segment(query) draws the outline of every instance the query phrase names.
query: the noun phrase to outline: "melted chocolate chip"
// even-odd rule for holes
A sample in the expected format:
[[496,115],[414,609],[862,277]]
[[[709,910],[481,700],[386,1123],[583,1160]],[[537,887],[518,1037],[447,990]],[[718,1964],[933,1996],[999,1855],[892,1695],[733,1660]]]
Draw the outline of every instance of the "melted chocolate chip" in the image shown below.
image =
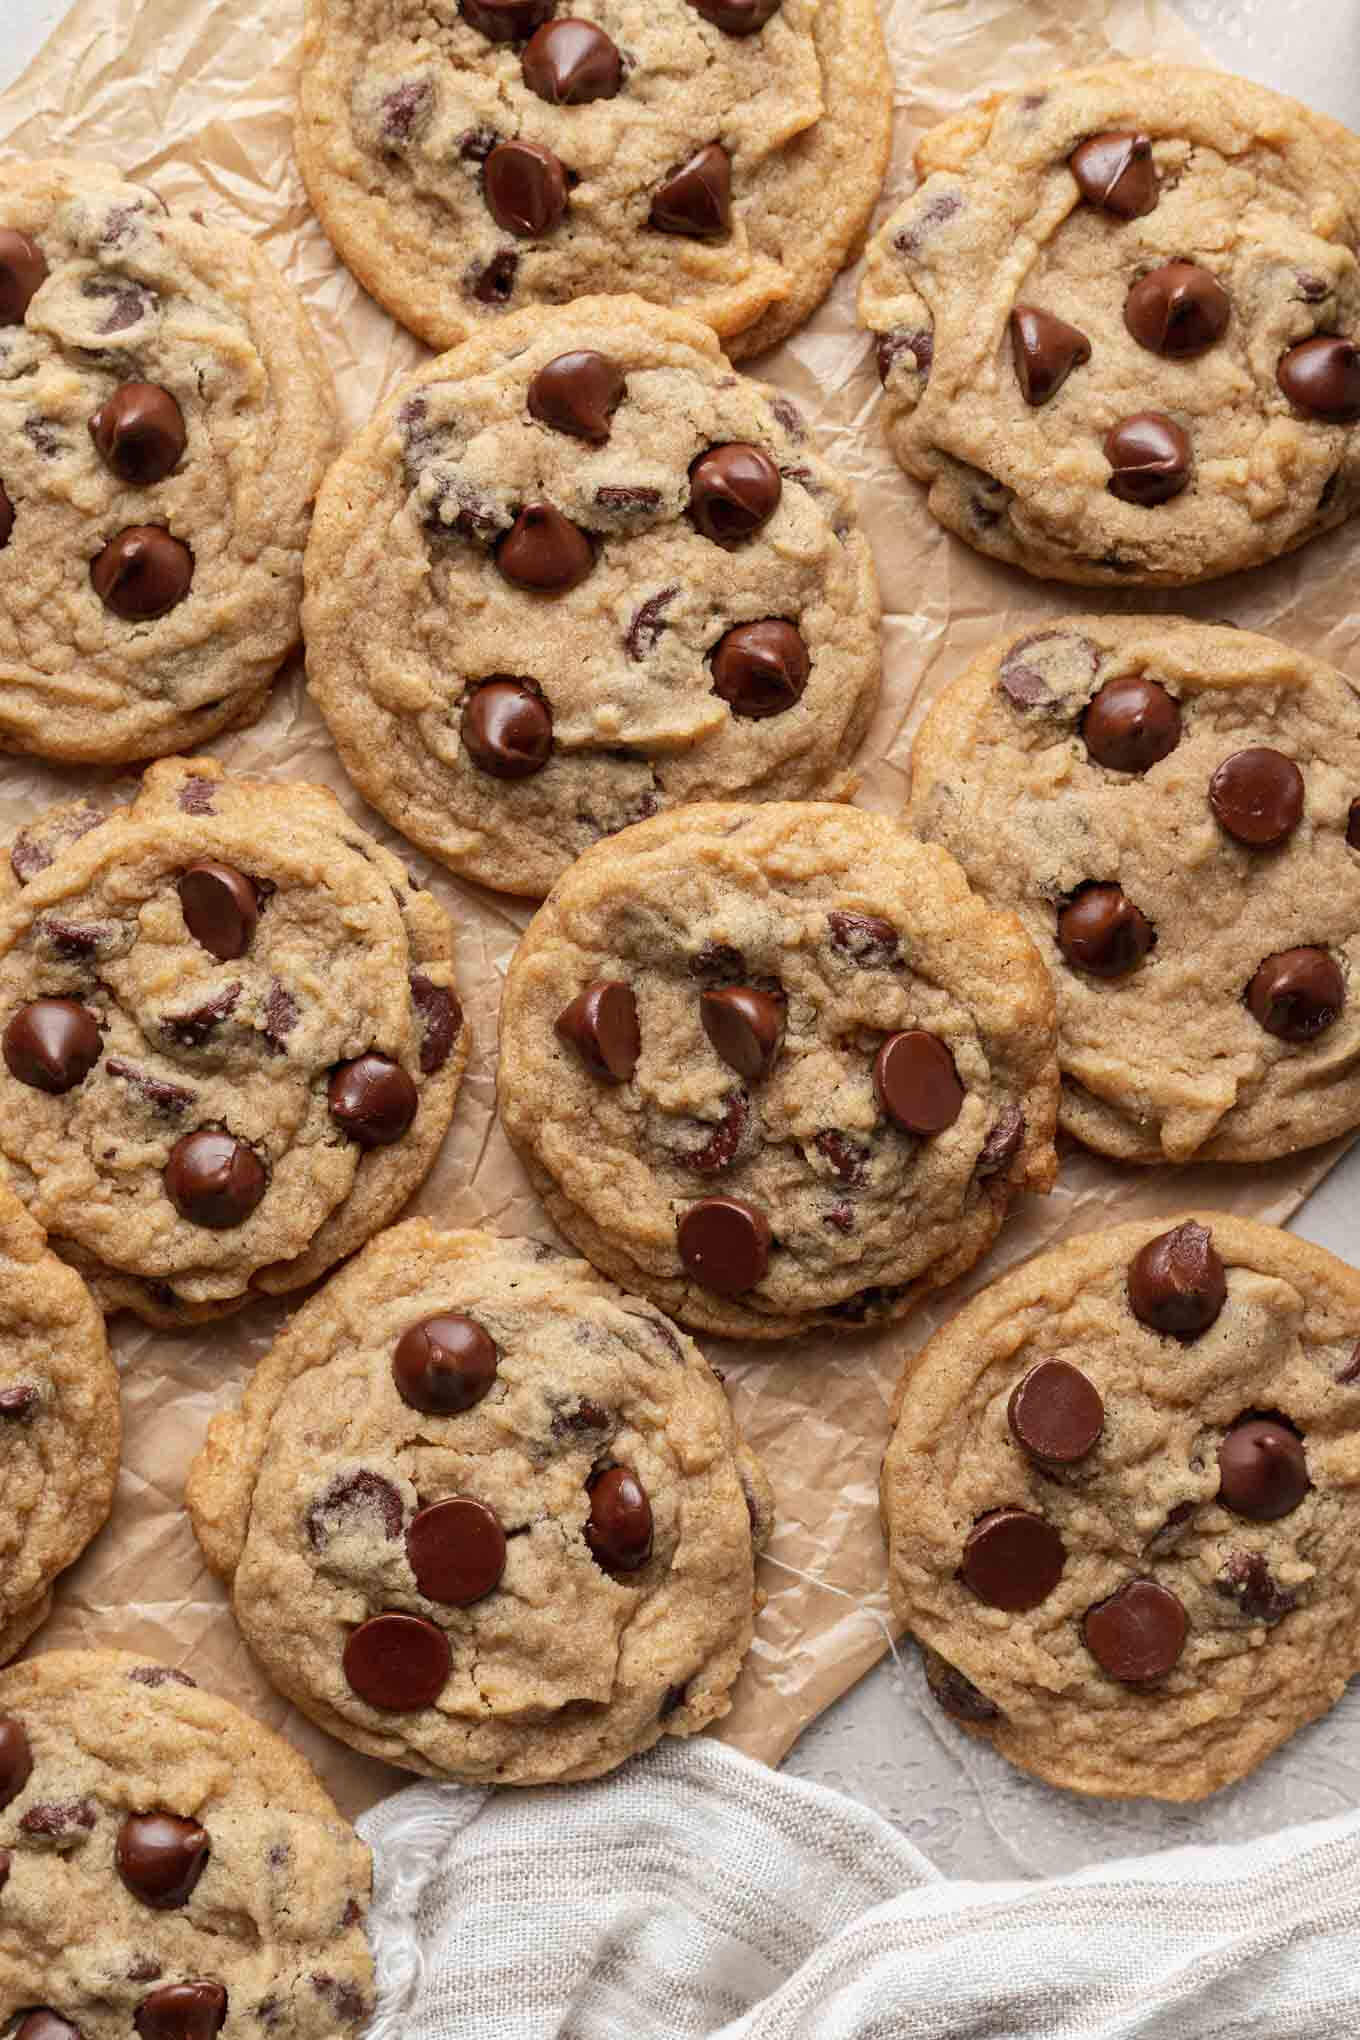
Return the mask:
[[878,336],[876,344],[876,365],[880,383],[886,386],[894,368],[908,353],[912,354],[914,370],[924,381],[928,381],[933,362],[934,350],[933,332],[898,329]]
[[1116,1593],[1087,1611],[1082,1626],[1085,1645],[1108,1675],[1122,1683],[1141,1684],[1157,1680],[1172,1669],[1183,1651],[1189,1624],[1184,1606],[1170,1590],[1151,1579],[1135,1579],[1125,1584]]
[[1183,429],[1164,413],[1147,411],[1133,414],[1116,423],[1105,436],[1103,449],[1112,471],[1106,487],[1120,500],[1142,507],[1155,507],[1182,492],[1189,483],[1192,464],[1190,441]]
[[1004,1106],[986,1135],[973,1172],[981,1177],[997,1174],[1011,1162],[1023,1143],[1026,1127],[1024,1116],[1018,1106],[1010,1104]]
[[630,1573],[639,1569],[652,1554],[653,1518],[650,1503],[642,1483],[631,1469],[615,1464],[594,1475],[587,1485],[589,1512],[585,1528],[586,1542],[597,1563],[610,1574]]
[[891,923],[878,917],[845,910],[831,910],[827,915],[829,937],[833,948],[847,956],[860,968],[890,968],[899,960],[899,934]]
[[1175,261],[1151,270],[1132,286],[1125,301],[1124,318],[1129,333],[1143,348],[1173,359],[1188,359],[1204,353],[1224,335],[1232,307],[1227,292],[1209,271],[1194,263]]
[[351,1633],[344,1650],[342,1664],[346,1681],[359,1698],[378,1710],[407,1713],[427,1707],[438,1697],[448,1679],[453,1659],[447,1634],[423,1618],[389,1610],[367,1620]]
[[1227,1300],[1226,1274],[1222,1260],[1214,1247],[1209,1229],[1189,1220],[1147,1242],[1131,1264],[1128,1277],[1128,1301],[1135,1317],[1150,1329],[1188,1341],[1202,1335],[1218,1318]]
[[143,1903],[157,1910],[177,1909],[187,1903],[207,1865],[211,1852],[211,1838],[198,1822],[161,1812],[128,1815],[120,1828],[115,1849],[116,1868],[126,1888]]
[[438,985],[422,972],[412,971],[408,978],[414,1008],[421,1021],[422,1033],[420,1064],[422,1075],[435,1075],[444,1067],[462,1028],[463,1018],[461,1006],[456,996],[449,988]]
[[559,593],[578,585],[589,573],[594,563],[594,550],[587,534],[571,523],[549,502],[537,502],[522,509],[496,548],[496,564],[504,578],[513,585],[538,592]]
[[681,1157],[688,1166],[703,1174],[714,1174],[730,1166],[740,1148],[749,1122],[750,1110],[747,1094],[739,1090],[730,1093],[725,1101],[723,1117],[702,1147]]
[[1015,371],[1023,399],[1028,405],[1037,407],[1047,402],[1061,387],[1074,368],[1090,360],[1091,342],[1080,329],[1037,307],[1018,306],[1011,312],[1010,323]]
[[43,1403],[41,1393],[36,1385],[30,1382],[19,1382],[0,1388],[0,1423],[28,1423],[34,1418]]
[[182,1046],[193,1048],[202,1046],[222,1022],[231,1017],[239,1001],[243,987],[240,982],[232,982],[197,1007],[183,1013],[167,1015],[161,1024],[163,1034],[170,1041]]
[[188,594],[195,567],[190,549],[160,526],[149,525],[126,528],[107,544],[91,563],[91,583],[106,608],[126,622],[151,621],[169,612]]
[[782,484],[778,467],[762,449],[750,444],[731,442],[711,447],[691,464],[688,514],[699,533],[728,549],[756,535],[768,522],[780,503]]
[[405,81],[383,97],[381,106],[380,127],[383,144],[398,149],[423,129],[434,109],[435,95],[430,79],[422,78]]
[[574,1049],[594,1076],[620,1084],[631,1081],[640,1054],[641,1044],[636,998],[630,986],[620,981],[599,980],[586,987],[561,1011],[554,1026],[559,1039]]
[[498,144],[487,157],[483,169],[485,201],[498,226],[521,237],[535,239],[548,234],[564,216],[567,206],[567,176],[560,159],[548,148],[521,140],[511,140]]
[[132,1682],[154,1689],[163,1687],[169,1683],[195,1690],[197,1683],[191,1676],[179,1669],[162,1665],[135,1666],[127,1675]]
[[299,1008],[291,993],[277,980],[273,980],[266,1000],[263,1033],[270,1050],[275,1053],[281,1053],[287,1037],[295,1025],[299,1016]]
[[739,1295],[757,1286],[767,1271],[772,1239],[770,1225],[762,1212],[737,1198],[714,1196],[699,1201],[682,1212],[677,1225],[678,1250],[687,1272],[699,1286],[719,1295]]
[[181,1217],[190,1223],[211,1230],[230,1230],[245,1222],[263,1199],[268,1180],[263,1163],[246,1143],[223,1131],[205,1129],[183,1136],[173,1147],[163,1173],[165,1191]]
[[1000,1508],[987,1513],[974,1525],[965,1543],[960,1571],[963,1581],[982,1602],[1011,1612],[1021,1612],[1038,1606],[1055,1589],[1065,1567],[1065,1549],[1059,1533],[1043,1517],[1019,1508]]
[[394,1144],[402,1139],[415,1119],[420,1097],[413,1079],[396,1061],[372,1050],[353,1060],[339,1065],[330,1078],[327,1095],[331,1117],[339,1128],[366,1150]]
[[556,105],[576,105],[616,96],[622,82],[622,61],[617,46],[595,22],[569,16],[546,23],[535,32],[522,53],[521,65],[524,84],[543,100]]
[[861,1185],[866,1178],[870,1152],[868,1146],[856,1143],[837,1129],[825,1129],[816,1134],[814,1144],[819,1152],[829,1163],[840,1181],[851,1186]]
[[772,619],[735,626],[722,637],[711,656],[715,692],[731,706],[734,715],[760,720],[786,711],[799,702],[812,667],[808,651],[798,630],[788,621]]
[[1139,909],[1130,902],[1117,884],[1093,883],[1082,888],[1058,913],[1057,942],[1068,965],[1097,977],[1111,979],[1126,975],[1140,964],[1155,944],[1155,931]]
[[922,1646],[923,1666],[928,1687],[933,1698],[943,1711],[956,1720],[975,1723],[999,1719],[999,1709],[958,1669],[928,1647]]
[[677,585],[662,589],[645,600],[636,611],[629,625],[624,645],[631,660],[640,661],[653,652],[667,627],[664,617],[665,610],[680,592]]
[[196,1093],[187,1087],[174,1084],[120,1058],[110,1056],[104,1066],[107,1075],[125,1083],[149,1105],[172,1118],[181,1117],[196,1101]]
[[718,143],[709,143],[657,186],[650,212],[650,224],[659,231],[701,239],[721,238],[729,232],[731,221],[731,163],[727,151]]
[[1160,684],[1140,675],[1109,680],[1090,701],[1082,720],[1082,735],[1090,758],[1109,769],[1129,773],[1142,773],[1174,751],[1180,740],[1182,728],[1181,709],[1173,696]]
[[182,412],[176,398],[162,386],[131,381],[118,387],[88,421],[92,441],[104,462],[121,480],[132,486],[148,487],[170,476],[185,451],[186,434]]
[[12,1076],[25,1086],[52,1095],[62,1095],[78,1087],[98,1062],[103,1045],[97,1018],[87,1007],[72,999],[45,998],[22,1005],[7,1024],[3,1038],[3,1057]]
[[1296,1592],[1281,1587],[1276,1581],[1263,1554],[1239,1550],[1230,1552],[1214,1583],[1217,1591],[1226,1598],[1235,1600],[1242,1614],[1250,1621],[1274,1625],[1296,1606]]
[[1121,131],[1103,131],[1086,139],[1072,153],[1067,161],[1084,199],[1126,221],[1146,214],[1157,206],[1158,183],[1150,139],[1145,135]]
[[0,327],[22,326],[30,302],[49,274],[47,264],[39,246],[27,235],[15,229],[0,229]]
[[1315,1040],[1335,1023],[1345,1004],[1345,982],[1338,964],[1323,948],[1300,947],[1271,955],[1262,962],[1247,986],[1245,997],[1249,1011],[1267,1033],[1292,1043],[1306,1043]]
[[[614,358],[593,350],[577,350],[558,355],[541,367],[528,386],[527,404],[532,416],[552,429],[601,445],[609,439],[612,418],[627,391],[624,371]],[[561,28],[588,27],[586,23],[555,22],[539,32],[540,37]]]
[[467,273],[466,281],[468,289],[478,302],[490,305],[502,305],[508,302],[513,292],[519,264],[519,254],[511,247],[497,251],[485,264],[473,264]]
[[401,1496],[391,1482],[370,1469],[362,1468],[336,1476],[307,1509],[305,1520],[308,1537],[313,1549],[321,1552],[334,1536],[366,1523],[377,1527],[385,1538],[393,1539],[400,1536],[405,1514]]
[[1304,1444],[1286,1420],[1270,1416],[1250,1416],[1236,1423],[1221,1440],[1218,1453],[1220,1476],[1218,1500],[1235,1514],[1254,1521],[1273,1521],[1290,1513],[1299,1506],[1311,1487]]

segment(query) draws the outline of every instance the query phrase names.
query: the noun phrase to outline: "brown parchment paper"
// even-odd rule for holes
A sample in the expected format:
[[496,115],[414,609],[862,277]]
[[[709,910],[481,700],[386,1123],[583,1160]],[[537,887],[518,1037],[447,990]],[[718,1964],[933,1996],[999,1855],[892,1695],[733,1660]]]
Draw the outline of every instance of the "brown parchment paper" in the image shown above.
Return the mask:
[[[1212,1205],[1282,1221],[1335,1160],[1338,1146],[1264,1169],[1127,1172],[1073,1150],[1050,1200],[1030,1199],[970,1281],[902,1329],[870,1337],[801,1340],[774,1355],[710,1341],[745,1429],[771,1470],[780,1510],[754,1652],[722,1735],[755,1756],[777,1762],[804,1727],[882,1654],[889,1640],[875,1488],[891,1390],[905,1356],[976,1283],[1061,1235],[1146,1212]],[[348,277],[309,213],[291,156],[290,125],[301,0],[78,0],[26,74],[0,100],[0,143],[10,155],[69,151],[100,157],[151,183],[167,201],[255,234],[304,295],[330,357],[348,430],[359,427],[396,379],[425,355]],[[806,330],[755,366],[800,402],[826,453],[855,481],[884,586],[886,671],[883,701],[864,751],[861,802],[889,812],[900,805],[913,728],[925,696],[991,636],[1066,608],[1178,608],[1272,631],[1342,666],[1354,660],[1360,617],[1347,606],[1358,557],[1355,531],[1336,533],[1276,567],[1174,598],[1084,600],[985,561],[939,531],[878,441],[870,349],[853,324],[853,268]],[[213,1412],[232,1401],[287,1310],[265,1303],[203,1335],[174,1339],[115,1323],[126,1410],[125,1466],[112,1523],[65,1582],[36,1648],[90,1643],[134,1648],[181,1666],[290,1735],[351,1814],[402,1783],[403,1775],[349,1752],[286,1708],[259,1677],[199,1556],[180,1503],[184,1472]],[[885,15],[896,80],[897,137],[885,208],[910,187],[911,146],[922,129],[980,92],[1113,55],[1201,56],[1175,15],[1147,0],[895,0]],[[412,1207],[445,1223],[552,1236],[493,1116],[496,1017],[501,980],[529,908],[458,883],[406,848],[407,861],[451,908],[459,931],[458,971],[476,1042],[455,1125],[436,1171]],[[350,790],[295,671],[283,680],[262,723],[217,745],[229,765],[269,776],[323,779],[384,840],[398,841]],[[0,836],[50,800],[98,777],[0,761]]]

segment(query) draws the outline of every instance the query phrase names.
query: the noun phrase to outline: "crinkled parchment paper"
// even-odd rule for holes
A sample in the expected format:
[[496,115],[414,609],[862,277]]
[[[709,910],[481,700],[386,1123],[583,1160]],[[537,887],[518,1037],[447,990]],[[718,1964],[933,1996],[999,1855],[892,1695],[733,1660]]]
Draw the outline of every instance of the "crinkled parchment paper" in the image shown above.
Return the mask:
[[[0,135],[11,154],[80,150],[152,183],[166,200],[254,233],[302,291],[325,342],[350,430],[424,353],[352,283],[309,213],[291,156],[290,121],[301,0],[78,0],[43,52],[0,103]],[[749,1752],[776,1762],[805,1725],[867,1669],[887,1646],[875,1485],[890,1393],[904,1356],[944,1314],[938,1307],[879,1337],[805,1340],[770,1357],[712,1343],[748,1436],[767,1459],[781,1511],[754,1653],[723,1734]],[[399,1774],[350,1753],[286,1710],[258,1676],[201,1561],[179,1502],[184,1471],[213,1411],[232,1401],[285,1313],[265,1304],[204,1335],[175,1339],[116,1324],[127,1414],[126,1464],[113,1523],[66,1581],[37,1647],[102,1642],[163,1656],[287,1731],[352,1812],[396,1786]],[[883,810],[899,806],[918,701],[992,635],[1061,609],[1098,606],[985,561],[938,531],[878,442],[869,349],[853,324],[854,271],[804,332],[758,366],[802,404],[827,454],[855,480],[884,581],[886,689],[864,756],[863,803]],[[980,91],[1114,54],[1198,55],[1185,29],[1153,0],[896,0],[887,17],[899,100],[895,160],[885,205],[907,189],[915,135]],[[407,860],[450,906],[460,933],[458,970],[476,1041],[457,1119],[438,1168],[414,1206],[444,1223],[552,1236],[493,1117],[493,1078],[499,984],[528,909],[453,881],[411,851]],[[1129,1172],[1072,1152],[1053,1198],[1028,1202],[974,1281],[1065,1233],[1148,1211],[1216,1204],[1281,1221],[1323,1173],[1336,1152],[1324,1149],[1293,1163],[1249,1171]],[[1358,547],[1343,530],[1273,569],[1153,604],[1260,626],[1345,666],[1360,626],[1345,610]],[[384,839],[393,838],[348,788],[296,672],[282,682],[264,721],[218,746],[229,765],[272,776],[324,779]],[[0,763],[0,828],[4,833],[77,781],[73,774]]]

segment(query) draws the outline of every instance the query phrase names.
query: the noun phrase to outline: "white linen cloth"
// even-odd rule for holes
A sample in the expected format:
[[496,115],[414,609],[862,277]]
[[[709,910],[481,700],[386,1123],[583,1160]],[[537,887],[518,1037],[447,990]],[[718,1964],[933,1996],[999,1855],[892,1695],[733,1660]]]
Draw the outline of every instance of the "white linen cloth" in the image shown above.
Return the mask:
[[1350,1813],[1248,1843],[1171,1851],[1029,1883],[964,1883],[944,1879],[898,1830],[850,1798],[782,1776],[707,1738],[665,1743],[598,1783],[492,1794],[420,1783],[383,1802],[358,1823],[377,1856],[372,1932],[379,1963],[380,2005],[367,2040],[833,2040],[1343,2040],[1360,2032],[1360,1815]]

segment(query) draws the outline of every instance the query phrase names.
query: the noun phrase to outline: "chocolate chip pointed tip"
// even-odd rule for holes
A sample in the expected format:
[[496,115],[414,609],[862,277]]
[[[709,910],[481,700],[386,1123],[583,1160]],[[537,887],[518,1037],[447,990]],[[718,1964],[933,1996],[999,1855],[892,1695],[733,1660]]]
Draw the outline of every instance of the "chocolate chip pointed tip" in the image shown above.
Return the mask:
[[474,687],[466,697],[460,727],[462,746],[473,767],[500,780],[522,780],[542,770],[553,754],[553,713],[538,684],[526,678],[496,675]]
[[1131,1263],[1128,1278],[1128,1301],[1135,1317],[1152,1331],[1189,1341],[1200,1336],[1215,1323],[1227,1301],[1226,1271],[1209,1229],[1195,1221],[1186,1221],[1146,1242]]
[[1045,404],[1056,394],[1075,368],[1091,360],[1091,343],[1083,331],[1049,312],[1032,306],[1015,306],[1010,321],[1015,372],[1024,401],[1033,408]]
[[624,369],[613,357],[595,350],[571,350],[549,360],[536,373],[529,386],[527,400],[531,415],[549,428],[600,445],[608,441],[613,416],[627,391]]
[[598,980],[583,989],[558,1016],[555,1027],[559,1039],[574,1049],[587,1069],[597,1077],[618,1084],[631,1082],[642,1048],[636,996],[628,983],[614,980]]

